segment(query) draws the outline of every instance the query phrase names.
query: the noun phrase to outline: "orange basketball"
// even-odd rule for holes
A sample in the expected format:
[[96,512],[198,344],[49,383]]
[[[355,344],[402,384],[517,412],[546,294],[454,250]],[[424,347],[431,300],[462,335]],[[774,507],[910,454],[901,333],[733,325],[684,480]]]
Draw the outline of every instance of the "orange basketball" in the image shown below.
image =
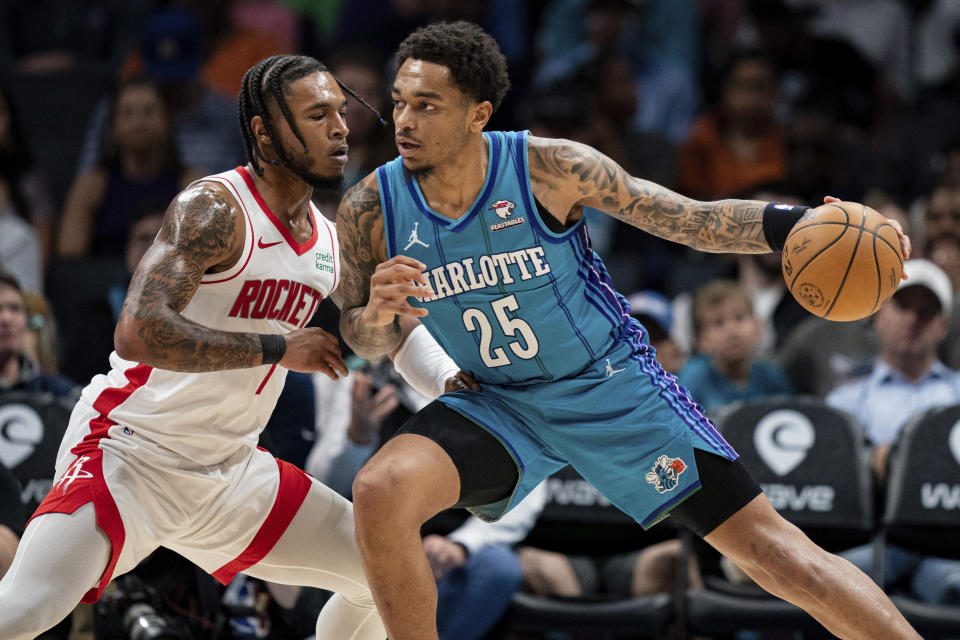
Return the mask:
[[903,260],[898,234],[883,215],[861,203],[839,202],[812,209],[803,216],[787,237],[782,254],[782,270],[788,289],[801,305],[815,315],[834,321],[852,321],[868,316],[878,310],[895,292],[902,276]]

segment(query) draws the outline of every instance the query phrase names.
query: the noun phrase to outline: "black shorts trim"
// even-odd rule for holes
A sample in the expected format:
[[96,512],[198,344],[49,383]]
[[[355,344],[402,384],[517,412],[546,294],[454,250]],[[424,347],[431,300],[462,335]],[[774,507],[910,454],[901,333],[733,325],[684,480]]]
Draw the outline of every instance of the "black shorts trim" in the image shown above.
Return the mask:
[[701,488],[669,512],[674,521],[686,527],[702,538],[708,534],[747,504],[763,491],[740,460],[730,461],[724,457],[695,448],[695,460],[701,484]]
[[486,429],[438,401],[433,401],[404,423],[394,436],[406,433],[419,435],[430,439],[436,443],[449,455],[457,469],[460,477],[460,497],[454,507],[459,508],[475,507],[495,503],[511,496],[519,480],[519,472],[517,464],[505,446]]

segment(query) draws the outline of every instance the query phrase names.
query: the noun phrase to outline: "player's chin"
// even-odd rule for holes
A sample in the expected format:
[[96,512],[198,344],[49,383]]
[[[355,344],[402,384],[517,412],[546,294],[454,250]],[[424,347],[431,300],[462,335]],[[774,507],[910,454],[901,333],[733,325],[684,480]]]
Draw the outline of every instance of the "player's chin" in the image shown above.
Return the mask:
[[311,187],[317,189],[334,191],[338,190],[342,187],[344,178],[342,167],[341,168],[312,172],[308,175],[301,175]]

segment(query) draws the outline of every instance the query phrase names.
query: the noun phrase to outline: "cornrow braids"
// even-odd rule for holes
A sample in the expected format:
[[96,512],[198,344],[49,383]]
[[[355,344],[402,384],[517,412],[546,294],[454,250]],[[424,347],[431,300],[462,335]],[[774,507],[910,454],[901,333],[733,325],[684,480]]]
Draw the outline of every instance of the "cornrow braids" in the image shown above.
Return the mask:
[[[312,57],[295,55],[277,55],[262,60],[248,70],[243,77],[238,104],[238,112],[247,160],[258,175],[264,175],[260,160],[266,160],[256,142],[251,123],[252,117],[259,115],[271,140],[279,140],[274,123],[267,108],[267,98],[272,96],[290,128],[307,153],[309,149],[298,128],[284,96],[291,83],[313,73],[329,71],[325,65]],[[385,122],[377,110],[334,76],[339,87],[375,114],[383,125]],[[289,163],[280,144],[274,146],[282,160]]]

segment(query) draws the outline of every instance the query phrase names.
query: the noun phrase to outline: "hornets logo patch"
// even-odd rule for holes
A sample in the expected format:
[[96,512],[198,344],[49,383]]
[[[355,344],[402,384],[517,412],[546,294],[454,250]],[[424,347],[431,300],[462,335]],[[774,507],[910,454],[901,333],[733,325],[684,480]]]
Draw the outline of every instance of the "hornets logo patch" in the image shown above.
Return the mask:
[[648,483],[652,485],[659,493],[663,493],[674,490],[677,486],[679,482],[679,477],[686,469],[686,464],[679,458],[671,458],[665,455],[660,455],[658,458],[651,471],[646,473],[645,478]]

